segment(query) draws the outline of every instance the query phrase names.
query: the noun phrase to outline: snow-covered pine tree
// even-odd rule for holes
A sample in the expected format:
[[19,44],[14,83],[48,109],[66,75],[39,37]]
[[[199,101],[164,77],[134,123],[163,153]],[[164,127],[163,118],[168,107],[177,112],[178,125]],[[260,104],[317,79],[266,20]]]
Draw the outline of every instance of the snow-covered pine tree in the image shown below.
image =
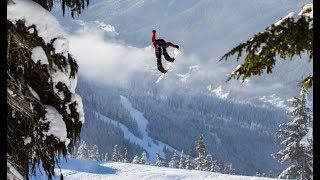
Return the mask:
[[182,150],[180,155],[179,168],[181,169],[185,169],[186,164],[185,166],[184,154],[184,151]]
[[210,171],[213,172],[220,172],[221,170],[220,166],[219,165],[217,160],[213,160],[211,166],[210,167]]
[[232,164],[231,162],[229,165],[228,163],[228,165],[224,167],[223,173],[226,174],[234,175],[235,173],[235,169],[233,169]]
[[[62,37],[62,29],[55,17],[48,12],[49,8],[43,8],[38,5],[41,1],[19,1],[13,0],[7,2],[7,56],[7,116],[8,128],[7,143],[11,145],[7,147],[7,161],[13,165],[26,179],[29,174],[30,169],[34,172],[40,161],[45,173],[51,178],[54,173],[54,169],[56,164],[56,157],[60,155],[66,157],[67,153],[74,146],[75,140],[79,135],[84,120],[82,102],[81,98],[75,92],[78,65],[69,52],[66,39]],[[41,2],[47,4],[53,4],[53,0],[42,0]],[[37,16],[45,16],[47,21],[39,21]],[[80,10],[82,9],[82,2],[73,6]],[[64,0],[64,2],[68,4],[74,0]],[[51,129],[59,129],[59,132]],[[34,10],[30,14],[30,9]]]
[[312,179],[313,174],[313,170],[311,162],[313,157],[312,152],[310,153],[308,146],[302,143],[302,139],[307,135],[309,130],[308,127],[312,120],[310,114],[310,110],[307,106],[306,91],[303,87],[301,90],[301,97],[294,97],[292,100],[293,106],[293,110],[290,112],[294,119],[288,123],[280,124],[278,132],[280,138],[284,139],[281,143],[282,146],[284,146],[284,149],[272,155],[281,163],[288,162],[292,164],[278,176],[279,178],[302,179]]
[[155,166],[162,167],[166,166],[165,165],[164,158],[161,158],[159,154],[157,152],[156,163],[155,161]]
[[[7,139],[7,161],[23,175],[27,180],[30,170],[35,171],[40,162],[44,171],[51,179],[54,172],[57,156],[62,156],[66,157],[68,151],[70,151],[74,145],[75,139],[79,137],[81,128],[84,121],[82,102],[81,98],[75,92],[78,66],[75,60],[69,52],[68,47],[68,41],[63,37],[62,28],[54,16],[48,13],[55,3],[61,4],[62,8],[70,7],[71,13],[80,13],[86,3],[82,0],[64,0],[60,1],[52,0],[39,0],[25,1],[11,0],[7,2],[7,46],[6,50],[7,64],[7,120],[8,124]],[[45,21],[38,18],[46,16]]]
[[141,163],[139,164],[148,164],[148,161],[147,154],[144,150],[142,154],[139,162]]
[[124,160],[124,155],[120,148],[118,148],[118,150],[117,155],[118,153],[118,158],[117,162],[123,162]]
[[196,160],[196,165],[195,169],[198,170],[204,170],[206,169],[206,165],[205,160],[207,153],[207,151],[205,143],[203,136],[203,134],[201,134],[197,140],[196,143],[196,150],[198,154],[198,157],[194,160]]
[[77,159],[88,159],[89,157],[89,152],[85,141],[83,140],[81,140],[80,144],[77,151],[76,156]]
[[124,154],[122,162],[123,162],[127,163],[128,161],[128,152],[126,147],[125,146],[124,153]]
[[205,168],[202,170],[207,171],[211,171],[211,168],[213,161],[212,155],[209,153],[206,155],[205,162]]
[[109,158],[108,155],[109,157],[108,153],[105,153],[104,157],[103,155],[103,160],[101,161],[105,162],[108,162]]
[[111,159],[112,161],[116,162],[120,161],[119,156],[118,144],[116,144],[115,146],[114,144],[113,151]]
[[309,139],[308,141],[309,143],[306,148],[306,153],[308,156],[309,161],[308,164],[309,168],[312,173],[311,177],[313,177],[313,139]]
[[261,177],[261,173],[260,172],[256,172],[255,176],[257,177]]
[[188,153],[185,160],[185,169],[193,169],[193,167],[191,163],[191,157]]
[[273,171],[271,170],[270,169],[267,175],[267,177],[272,178],[274,177]]
[[179,166],[179,157],[176,151],[175,150],[172,156],[171,161],[169,163],[169,167],[172,168],[178,168]]
[[140,157],[137,155],[135,155],[132,161],[133,164],[139,164],[140,162]]
[[94,160],[99,161],[100,160],[100,156],[99,152],[98,147],[97,145],[93,145],[92,149],[89,151],[89,160]]
[[98,161],[100,162],[104,162],[104,154],[101,152],[99,153],[99,157]]

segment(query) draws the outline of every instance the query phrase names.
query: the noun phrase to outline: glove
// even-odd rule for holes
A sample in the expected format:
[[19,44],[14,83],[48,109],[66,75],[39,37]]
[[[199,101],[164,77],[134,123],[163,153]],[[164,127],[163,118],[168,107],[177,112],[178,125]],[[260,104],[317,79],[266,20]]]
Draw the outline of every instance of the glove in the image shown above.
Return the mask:
[[156,30],[152,30],[153,33],[156,33]]
[[178,45],[174,46],[178,49],[179,49],[179,46]]

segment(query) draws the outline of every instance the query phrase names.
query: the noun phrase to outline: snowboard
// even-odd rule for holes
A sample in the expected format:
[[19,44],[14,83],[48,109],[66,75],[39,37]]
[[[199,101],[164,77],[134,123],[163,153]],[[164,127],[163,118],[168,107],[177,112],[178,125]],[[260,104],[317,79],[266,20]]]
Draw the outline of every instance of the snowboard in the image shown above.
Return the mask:
[[[173,58],[176,59],[176,58],[180,53],[179,49],[175,48],[173,54]],[[160,81],[161,80],[162,80],[165,75],[164,73],[161,73],[160,76],[155,83],[159,83]],[[168,71],[171,67],[173,64],[173,62],[169,62],[166,67],[165,69],[167,70],[167,74],[168,72]]]

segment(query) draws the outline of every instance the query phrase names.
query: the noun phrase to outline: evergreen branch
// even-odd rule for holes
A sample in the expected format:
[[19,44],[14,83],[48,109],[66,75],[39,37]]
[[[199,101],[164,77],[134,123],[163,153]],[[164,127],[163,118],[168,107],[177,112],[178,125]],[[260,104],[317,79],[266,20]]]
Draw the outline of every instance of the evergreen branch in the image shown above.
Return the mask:
[[226,60],[231,56],[236,55],[237,62],[245,53],[244,62],[240,67],[230,74],[227,80],[234,79],[238,79],[242,76],[242,81],[254,75],[261,75],[265,70],[267,74],[272,72],[278,58],[292,60],[292,58],[298,55],[300,58],[302,53],[308,53],[309,62],[313,57],[313,26],[312,28],[313,18],[301,16],[296,20],[290,17],[282,20],[280,24],[267,27],[264,31],[254,35],[251,39],[244,43],[242,43],[232,49],[223,55],[219,61]]

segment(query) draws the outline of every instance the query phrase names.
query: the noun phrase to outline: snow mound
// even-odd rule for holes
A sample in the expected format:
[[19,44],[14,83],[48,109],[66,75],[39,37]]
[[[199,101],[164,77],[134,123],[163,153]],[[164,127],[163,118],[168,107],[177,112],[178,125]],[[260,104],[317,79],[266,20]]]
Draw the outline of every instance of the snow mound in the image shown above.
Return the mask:
[[48,62],[47,56],[46,56],[45,52],[42,47],[38,46],[34,48],[31,51],[32,55],[31,53],[31,58],[36,64],[39,60],[40,62],[40,64],[48,64],[46,65],[50,64]]

